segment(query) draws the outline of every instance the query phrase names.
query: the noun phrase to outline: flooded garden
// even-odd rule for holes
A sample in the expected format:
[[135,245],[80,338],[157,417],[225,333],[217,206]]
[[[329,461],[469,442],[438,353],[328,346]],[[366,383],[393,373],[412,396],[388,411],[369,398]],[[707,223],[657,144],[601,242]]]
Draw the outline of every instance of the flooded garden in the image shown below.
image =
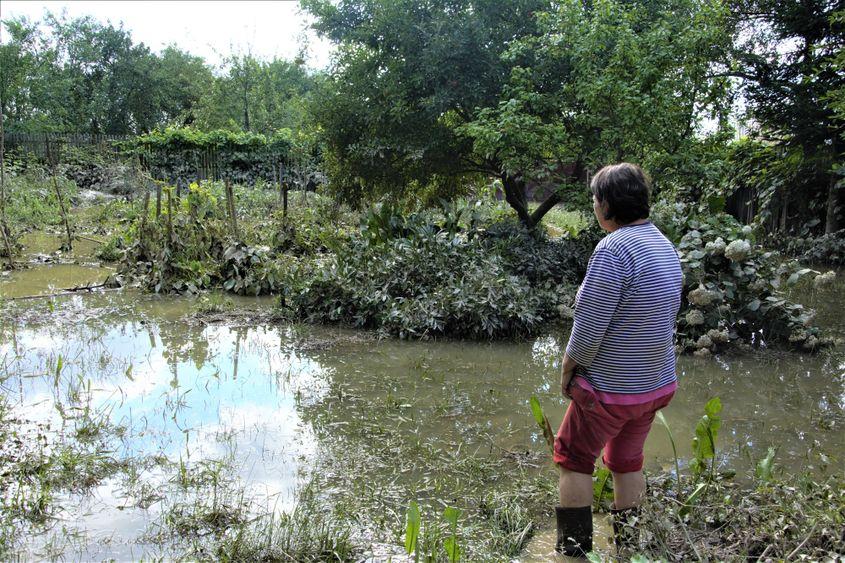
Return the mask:
[[[412,341],[380,337],[377,332],[290,322],[280,317],[274,298],[212,294],[180,296],[150,294],[131,289],[65,292],[61,290],[99,284],[115,270],[102,267],[90,248],[79,244],[73,254],[55,254],[60,238],[29,235],[31,265],[0,278],[3,299],[0,337],[3,510],[2,535],[6,551],[28,558],[115,559],[188,559],[405,560],[406,514],[411,502],[418,503],[422,523],[421,548],[437,557],[451,528],[442,513],[449,507],[458,513],[454,534],[466,560],[545,561],[553,550],[556,472],[543,437],[532,416],[528,400],[535,396],[555,425],[565,410],[557,386],[566,325],[525,340],[486,342],[452,340]],[[845,449],[845,358],[836,350],[807,354],[761,349],[702,358],[682,356],[679,365],[680,389],[664,415],[667,428],[656,423],[646,445],[646,470],[652,488],[673,487],[676,469],[689,475],[690,442],[707,400],[721,398],[722,412],[715,461],[725,496],[759,482],[759,462],[769,457],[773,481],[789,476],[820,483],[838,472]],[[800,298],[819,312],[816,321],[828,333],[844,335],[845,286],[839,280],[832,286],[806,291]],[[612,558],[614,552],[604,539],[597,541],[596,555]],[[609,536],[608,524],[598,520],[598,537]],[[598,491],[597,508],[607,502]]]
[[[845,89],[845,11],[835,2],[781,0],[638,2],[321,0],[281,3],[144,6],[160,36],[162,21],[188,21],[209,41],[227,41],[206,58],[190,33],[157,46],[141,40],[128,2],[92,3],[111,19],[72,11],[31,13],[31,3],[4,0],[0,48],[0,560],[136,560],[350,562],[566,561],[557,548],[597,561],[837,561],[845,558]],[[656,416],[645,446],[645,495],[638,470],[614,476],[601,460],[560,491],[553,436],[568,407],[565,382],[578,366],[601,371],[586,349],[604,347],[608,384],[595,389],[631,391],[667,391],[676,357],[679,390]],[[606,233],[644,223],[649,234],[624,252],[660,255],[660,267],[644,275],[625,272],[627,256],[608,259]],[[247,15],[267,28],[274,55],[253,50],[236,20]],[[593,315],[593,333],[563,357],[574,328]],[[327,49],[317,67],[310,51],[315,46]],[[279,25],[296,21],[300,35]]]

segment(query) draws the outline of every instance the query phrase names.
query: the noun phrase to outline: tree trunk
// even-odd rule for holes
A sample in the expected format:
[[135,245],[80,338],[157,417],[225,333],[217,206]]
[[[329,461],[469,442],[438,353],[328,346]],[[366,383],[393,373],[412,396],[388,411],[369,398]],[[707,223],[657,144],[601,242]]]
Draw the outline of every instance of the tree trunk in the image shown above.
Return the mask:
[[501,178],[507,203],[515,210],[520,220],[527,228],[532,229],[535,225],[528,211],[528,206],[525,194],[525,183],[523,179],[506,174],[502,174]]
[[836,176],[832,174],[829,181],[825,226],[825,234],[829,234],[838,231],[840,228],[839,215],[837,212],[838,203],[837,184]]
[[[520,177],[515,177],[502,173],[501,178],[503,184],[506,200],[516,212],[521,222],[529,229],[533,229],[540,223],[542,219],[555,205],[562,200],[557,189],[533,211],[529,214],[528,203],[525,196],[525,181]],[[575,164],[569,176],[572,183],[580,186],[586,178],[586,172],[580,158]]]

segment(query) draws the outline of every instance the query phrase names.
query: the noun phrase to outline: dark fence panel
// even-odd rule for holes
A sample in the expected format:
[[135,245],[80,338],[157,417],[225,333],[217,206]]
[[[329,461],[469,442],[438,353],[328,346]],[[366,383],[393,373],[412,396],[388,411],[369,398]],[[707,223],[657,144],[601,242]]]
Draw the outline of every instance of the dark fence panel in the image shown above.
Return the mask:
[[7,133],[4,137],[6,152],[28,153],[46,161],[62,153],[67,147],[94,149],[106,156],[116,157],[118,153],[113,143],[120,141],[126,141],[132,137],[125,135],[109,135],[53,133]]

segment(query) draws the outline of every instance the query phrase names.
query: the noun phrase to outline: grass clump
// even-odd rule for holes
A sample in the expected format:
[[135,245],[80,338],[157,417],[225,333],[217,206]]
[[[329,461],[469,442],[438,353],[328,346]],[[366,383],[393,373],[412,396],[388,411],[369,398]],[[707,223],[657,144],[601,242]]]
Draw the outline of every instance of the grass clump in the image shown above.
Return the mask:
[[359,550],[354,544],[350,529],[318,506],[319,501],[307,485],[301,492],[298,503],[292,510],[279,513],[272,507],[251,497],[235,473],[232,459],[204,460],[194,464],[181,461],[171,467],[176,470],[172,479],[170,493],[163,498],[162,516],[150,529],[146,539],[171,550],[178,559],[238,561],[358,561]]
[[525,499],[515,494],[505,494],[500,491],[489,495],[479,506],[480,516],[489,522],[494,531],[492,543],[495,551],[509,557],[518,556],[533,536],[537,527],[525,503]]
[[[682,514],[684,503],[677,497],[673,480],[666,478],[653,483],[644,502],[640,524],[643,542],[639,551],[650,558],[674,561],[705,560],[719,561],[742,560],[835,560],[845,552],[845,481],[840,474],[819,482],[806,478],[767,483],[751,489],[729,482],[711,483],[689,513]],[[683,490],[686,496],[692,492],[692,488]]]

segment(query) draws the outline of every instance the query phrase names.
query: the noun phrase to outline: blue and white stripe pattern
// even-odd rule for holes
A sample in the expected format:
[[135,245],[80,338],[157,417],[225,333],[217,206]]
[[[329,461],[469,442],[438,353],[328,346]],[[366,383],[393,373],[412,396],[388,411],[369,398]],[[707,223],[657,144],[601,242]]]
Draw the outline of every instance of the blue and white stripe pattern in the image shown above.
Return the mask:
[[670,241],[650,222],[640,224],[624,226],[612,232],[598,243],[589,262],[588,270],[576,298],[574,322],[566,352],[578,365],[577,374],[583,377],[596,389],[603,392],[625,394],[648,393],[676,381],[676,362],[674,346],[676,317],[680,306],[682,286],[682,273],[678,253]]

